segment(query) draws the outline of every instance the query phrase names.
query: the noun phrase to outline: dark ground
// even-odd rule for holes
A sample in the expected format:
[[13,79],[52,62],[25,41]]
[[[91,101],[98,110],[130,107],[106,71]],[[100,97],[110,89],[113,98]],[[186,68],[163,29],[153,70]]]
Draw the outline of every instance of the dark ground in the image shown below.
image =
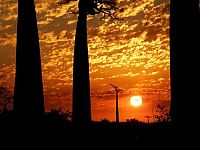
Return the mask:
[[20,121],[15,119],[12,112],[0,113],[0,150],[9,149],[13,147],[16,149],[47,149],[51,148],[56,149],[76,149],[80,150],[95,149],[137,149],[160,149],[158,150],[167,149],[181,149],[196,150],[200,149],[200,140],[199,127],[189,123],[178,127],[177,126],[173,126],[171,122],[151,123],[145,123],[136,121],[132,122],[122,122],[118,124],[114,122],[93,122],[89,124],[85,125],[75,125],[70,121],[65,118],[65,116],[55,113],[51,113],[51,115],[47,115],[44,120],[39,122],[27,121]]
[[0,145],[6,147],[7,150],[10,147],[15,146],[15,148],[37,149],[41,149],[42,147],[46,149],[50,148],[59,149],[101,149],[139,149],[168,149],[179,149],[186,148],[186,146],[189,146],[189,150],[197,149],[198,150],[200,141],[198,134],[191,129],[179,129],[172,127],[171,123],[152,123],[147,124],[143,123],[119,123],[121,124],[111,123],[93,122],[93,123],[84,127],[82,126],[75,126],[70,122],[45,122],[41,124],[36,124],[18,123],[9,122],[5,123],[1,123],[1,136]]

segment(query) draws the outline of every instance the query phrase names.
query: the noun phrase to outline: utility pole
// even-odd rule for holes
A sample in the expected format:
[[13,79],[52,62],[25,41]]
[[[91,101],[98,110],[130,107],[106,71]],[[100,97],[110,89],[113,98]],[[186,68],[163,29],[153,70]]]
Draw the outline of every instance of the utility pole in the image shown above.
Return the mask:
[[118,88],[120,87],[114,86],[113,84],[109,84],[115,89],[116,95],[116,123],[119,123],[119,116],[118,103],[118,93],[122,90]]

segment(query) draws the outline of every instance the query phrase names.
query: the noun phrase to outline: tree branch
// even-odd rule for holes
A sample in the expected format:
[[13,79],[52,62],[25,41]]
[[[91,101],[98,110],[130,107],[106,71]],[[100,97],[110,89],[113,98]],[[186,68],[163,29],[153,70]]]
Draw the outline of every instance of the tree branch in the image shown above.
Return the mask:
[[[88,4],[83,6],[87,12],[88,16],[89,15],[103,14],[103,17],[100,18],[103,19],[107,17],[105,16],[107,16],[112,19],[121,20],[121,19],[116,16],[117,11],[118,12],[122,12],[122,9],[120,9],[117,7],[117,3],[116,0],[91,0],[91,1],[87,1],[89,2]],[[56,3],[59,5],[63,5],[67,4],[72,1],[79,1],[77,0],[60,0],[60,1]],[[78,11],[67,11],[68,14],[77,14],[80,12]],[[91,2],[91,4],[89,3]]]

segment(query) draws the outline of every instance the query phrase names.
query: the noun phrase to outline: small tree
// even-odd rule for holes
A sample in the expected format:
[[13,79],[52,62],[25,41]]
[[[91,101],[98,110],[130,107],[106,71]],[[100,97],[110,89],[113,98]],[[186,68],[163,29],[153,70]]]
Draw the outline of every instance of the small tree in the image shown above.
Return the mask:
[[165,103],[159,103],[161,104],[157,104],[156,109],[157,114],[153,116],[153,117],[157,119],[158,122],[163,122],[170,121],[169,110],[169,109],[166,105]]
[[13,97],[8,87],[6,86],[4,81],[5,81],[6,72],[3,71],[3,68],[0,68],[1,69],[0,72],[0,106],[4,107],[2,109],[2,111],[6,112],[4,111],[8,111],[8,106],[11,102],[13,98]]
[[0,87],[0,105],[4,106],[3,107],[2,111],[7,111],[8,109],[8,104],[11,103],[13,97],[11,95],[10,91],[9,91],[7,87],[6,89],[6,87],[3,83]]

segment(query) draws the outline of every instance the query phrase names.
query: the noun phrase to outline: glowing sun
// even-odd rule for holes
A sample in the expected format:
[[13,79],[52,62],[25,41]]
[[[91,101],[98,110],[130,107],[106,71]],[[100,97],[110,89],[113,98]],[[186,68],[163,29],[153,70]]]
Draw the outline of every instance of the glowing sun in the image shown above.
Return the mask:
[[141,96],[132,96],[130,100],[130,102],[132,106],[137,107],[142,105],[142,100]]

